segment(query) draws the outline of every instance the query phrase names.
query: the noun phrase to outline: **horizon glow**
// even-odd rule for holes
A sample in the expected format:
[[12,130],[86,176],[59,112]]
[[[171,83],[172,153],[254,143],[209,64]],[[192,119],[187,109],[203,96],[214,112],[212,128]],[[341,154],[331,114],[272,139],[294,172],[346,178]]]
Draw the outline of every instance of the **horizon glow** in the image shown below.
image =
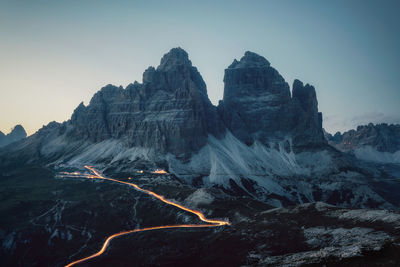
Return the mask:
[[76,2],[66,1],[26,1],[1,1],[0,6],[0,114],[0,131],[6,134],[17,124],[23,125],[29,135],[51,121],[61,122],[69,119],[73,111],[82,100],[86,105],[94,93],[107,84],[121,85],[125,87],[136,80],[140,82],[142,74],[148,66],[157,66],[162,56],[172,48],[179,46],[187,51],[192,62],[198,69],[206,83],[209,97],[215,105],[222,98],[224,69],[249,50],[264,56],[291,86],[294,78],[315,86],[319,104],[319,110],[323,113],[324,127],[328,132],[344,131],[369,122],[400,123],[400,91],[397,84],[400,73],[400,19],[397,14],[400,7],[399,1],[346,1],[324,2],[312,0],[308,1],[201,1],[117,1],[113,2],[88,0]]

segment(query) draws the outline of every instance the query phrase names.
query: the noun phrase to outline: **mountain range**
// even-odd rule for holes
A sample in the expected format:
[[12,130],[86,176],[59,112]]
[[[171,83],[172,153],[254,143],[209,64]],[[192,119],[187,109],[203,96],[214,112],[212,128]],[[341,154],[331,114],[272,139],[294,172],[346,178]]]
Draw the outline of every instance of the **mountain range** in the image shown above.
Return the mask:
[[354,154],[357,158],[369,161],[385,163],[400,163],[400,125],[388,124],[383,123],[375,125],[371,123],[367,125],[358,126],[356,130],[345,131],[342,135],[339,131],[333,135],[326,133],[325,135],[329,144],[341,151]]
[[[107,85],[94,94],[88,105],[80,104],[74,111],[70,120],[62,123],[52,122],[31,136],[0,152],[0,165],[11,165],[17,162],[46,164],[54,168],[61,166],[81,167],[86,164],[91,164],[105,171],[130,172],[146,169],[162,168],[188,184],[203,187],[217,186],[239,195],[248,195],[274,206],[320,201],[341,206],[399,208],[399,198],[386,192],[390,179],[383,181],[381,169],[331,147],[332,139],[326,140],[322,126],[322,115],[319,111],[315,88],[296,79],[291,87],[263,56],[247,51],[240,60],[235,60],[225,69],[223,98],[216,107],[209,100],[204,80],[183,49],[173,48],[163,56],[158,68],[150,67],[144,71],[142,83],[134,82],[126,87]],[[347,141],[347,136],[339,139]],[[342,145],[334,143],[338,149]]]

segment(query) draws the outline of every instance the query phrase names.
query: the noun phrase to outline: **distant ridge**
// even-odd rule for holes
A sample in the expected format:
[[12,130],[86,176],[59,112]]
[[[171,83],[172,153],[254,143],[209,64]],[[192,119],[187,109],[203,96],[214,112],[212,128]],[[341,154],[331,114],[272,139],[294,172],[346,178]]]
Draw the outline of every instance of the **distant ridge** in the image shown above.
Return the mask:
[[9,134],[5,135],[4,133],[0,131],[0,147],[3,147],[11,143],[18,141],[27,137],[27,134],[25,130],[22,125],[16,125]]
[[341,151],[354,153],[358,158],[371,161],[393,163],[400,163],[400,124],[385,124],[387,123],[376,124],[370,123],[367,125],[358,126],[354,131],[354,129],[347,131],[342,134],[338,132],[333,135],[325,133],[326,138],[330,144]]

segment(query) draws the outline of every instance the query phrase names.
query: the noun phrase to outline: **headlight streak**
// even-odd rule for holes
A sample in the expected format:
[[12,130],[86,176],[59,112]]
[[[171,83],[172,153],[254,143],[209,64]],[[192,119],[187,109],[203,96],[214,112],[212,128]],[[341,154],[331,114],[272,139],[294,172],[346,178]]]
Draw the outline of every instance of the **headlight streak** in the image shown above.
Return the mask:
[[[61,172],[59,177],[64,178],[69,178],[71,177],[76,178],[99,179],[115,182],[127,185],[132,187],[138,191],[145,193],[154,197],[160,200],[165,203],[176,207],[180,209],[191,213],[197,216],[199,219],[208,224],[187,224],[169,225],[149,227],[143,228],[124,231],[108,236],[104,242],[103,245],[99,251],[91,255],[81,259],[71,262],[65,266],[68,267],[84,262],[88,260],[99,256],[103,254],[106,250],[112,239],[120,236],[129,234],[137,232],[142,232],[147,231],[164,229],[181,228],[196,228],[217,227],[231,224],[227,221],[211,219],[207,219],[202,212],[185,207],[179,204],[172,201],[168,200],[163,196],[157,194],[150,190],[144,189],[133,183],[121,181],[116,179],[104,177],[97,171],[93,167],[85,165],[85,168],[91,171],[92,174],[85,174],[77,172]],[[156,172],[163,175],[163,172]]]

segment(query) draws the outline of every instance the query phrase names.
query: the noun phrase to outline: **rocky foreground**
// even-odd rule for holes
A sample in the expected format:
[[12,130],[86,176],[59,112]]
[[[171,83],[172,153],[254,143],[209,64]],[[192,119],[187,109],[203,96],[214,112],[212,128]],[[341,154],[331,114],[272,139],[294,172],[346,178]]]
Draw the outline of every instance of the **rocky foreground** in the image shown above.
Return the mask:
[[[394,211],[366,209],[344,209],[319,202],[281,208],[275,208],[247,196],[235,196],[219,187],[206,188],[195,188],[181,182],[172,175],[158,175],[144,172],[133,176],[135,183],[189,207],[199,209],[209,218],[218,218],[229,220],[232,225],[207,229],[174,229],[136,233],[113,240],[106,253],[99,257],[86,262],[86,266],[123,266],[130,265],[147,266],[151,265],[172,266],[301,266],[305,265],[352,266],[395,266],[399,264],[400,213]],[[107,236],[125,230],[143,227],[184,223],[200,223],[196,217],[122,185],[81,179],[54,178],[54,173],[45,169],[27,166],[17,171],[2,169],[0,180],[2,200],[0,214],[8,214],[0,219],[0,251],[3,264],[23,266],[62,266],[74,260],[90,255],[98,250]],[[110,176],[127,181],[131,174],[121,173]]]

